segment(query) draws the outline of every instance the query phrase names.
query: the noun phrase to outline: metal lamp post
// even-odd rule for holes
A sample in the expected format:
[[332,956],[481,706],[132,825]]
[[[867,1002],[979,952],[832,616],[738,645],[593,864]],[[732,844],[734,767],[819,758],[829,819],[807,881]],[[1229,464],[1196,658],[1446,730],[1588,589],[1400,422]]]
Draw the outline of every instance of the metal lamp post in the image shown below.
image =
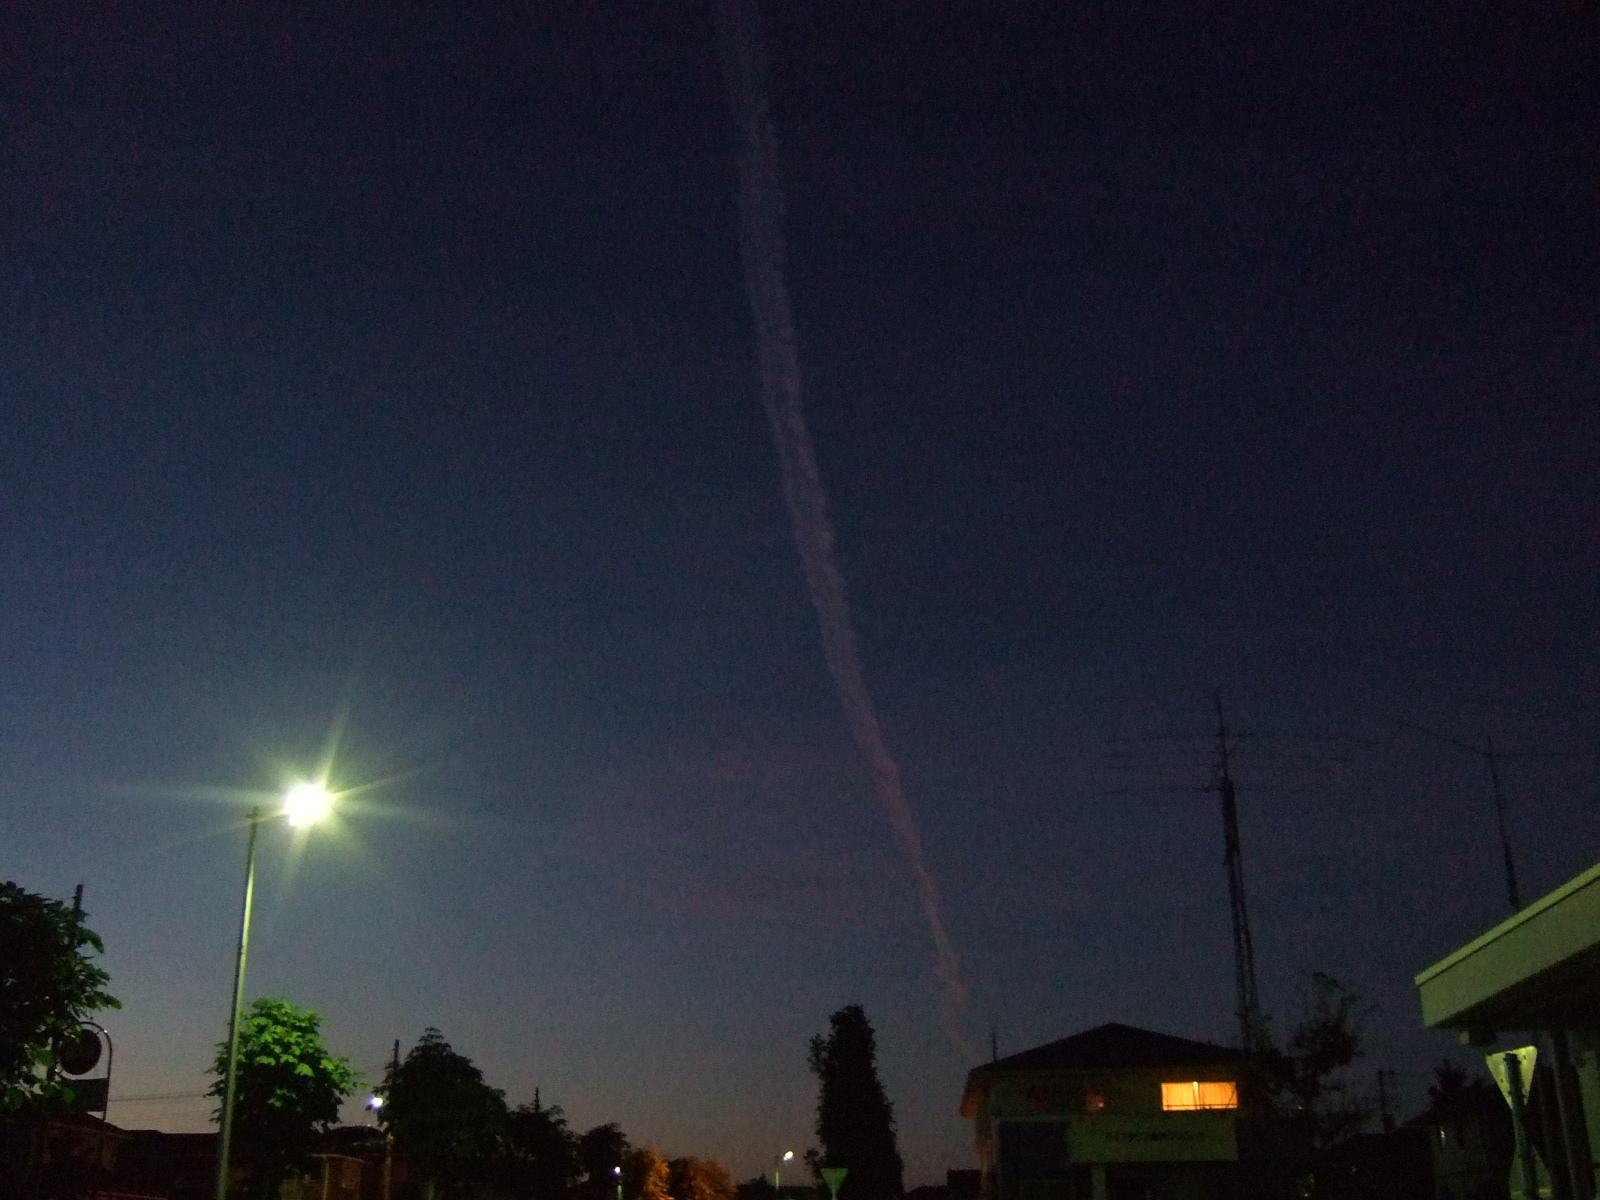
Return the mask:
[[[387,1128],[380,1125],[384,1138],[384,1158],[382,1172],[382,1200],[390,1200],[391,1192],[393,1148],[393,1135]],[[385,1103],[385,1097],[377,1093],[370,1095],[366,1106],[381,1122],[381,1111]]]
[[783,1163],[790,1161],[794,1158],[794,1151],[786,1150],[777,1158],[774,1169],[774,1192],[781,1198],[781,1168]]
[[[249,932],[253,900],[257,831],[262,819],[261,809],[253,806],[249,815],[246,864],[234,983],[230,1011],[215,1194],[216,1200],[226,1200],[229,1183],[231,1144],[237,1080],[238,1040],[244,993]],[[332,798],[324,786],[314,783],[301,783],[286,793],[281,814],[295,827],[311,825],[330,809]]]

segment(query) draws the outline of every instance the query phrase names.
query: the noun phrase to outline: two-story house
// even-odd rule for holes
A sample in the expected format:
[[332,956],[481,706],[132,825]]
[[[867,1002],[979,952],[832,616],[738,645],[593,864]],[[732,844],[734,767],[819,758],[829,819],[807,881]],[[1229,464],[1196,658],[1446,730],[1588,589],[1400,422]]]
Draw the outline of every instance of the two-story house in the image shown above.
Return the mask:
[[960,1113],[973,1120],[985,1200],[1223,1200],[1236,1194],[1238,1084],[1243,1057],[1238,1050],[1118,1024],[1108,1024],[974,1068],[968,1075]]

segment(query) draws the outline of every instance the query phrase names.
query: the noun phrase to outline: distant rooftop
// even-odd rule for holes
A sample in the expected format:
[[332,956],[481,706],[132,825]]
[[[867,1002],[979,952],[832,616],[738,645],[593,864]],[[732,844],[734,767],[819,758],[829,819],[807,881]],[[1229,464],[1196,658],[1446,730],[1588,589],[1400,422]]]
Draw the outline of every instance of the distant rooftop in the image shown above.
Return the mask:
[[1244,1056],[1237,1049],[1165,1034],[1118,1023],[1108,1023],[1077,1034],[999,1059],[974,1070],[1060,1070],[1197,1065],[1234,1062]]

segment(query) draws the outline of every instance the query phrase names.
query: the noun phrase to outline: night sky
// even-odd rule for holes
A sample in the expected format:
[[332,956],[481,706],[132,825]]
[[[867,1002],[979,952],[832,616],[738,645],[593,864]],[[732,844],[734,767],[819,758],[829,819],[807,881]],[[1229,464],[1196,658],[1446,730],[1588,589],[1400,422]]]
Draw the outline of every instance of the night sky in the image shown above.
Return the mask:
[[205,1068],[225,1022],[249,798],[313,772],[334,743],[333,784],[361,787],[334,830],[263,829],[249,992],[310,1004],[369,1081],[431,1023],[516,1101],[558,1102],[578,1129],[615,1119],[637,1143],[725,1161],[740,1179],[813,1140],[806,1043],[844,1003],[867,1008],[912,1185],[974,1161],[959,1089],[995,1024],[1003,1054],[1113,1020],[1219,1041],[1235,1035],[1228,913],[1213,773],[1214,692],[1244,732],[1235,763],[1263,1002],[1285,1028],[1308,970],[1326,970],[1376,1002],[1357,1090],[1395,1068],[1407,1115],[1452,1037],[1422,1031],[1411,977],[1507,912],[1484,759],[1402,728],[1396,717],[1498,748],[1524,895],[1533,898],[1600,858],[1599,574],[1600,38],[1590,4],[779,3],[767,20],[805,398],[864,664],[969,986],[964,1051],[941,1028],[933,945],[909,871],[845,727],[803,581],[764,413],[737,233],[736,138],[705,4],[240,5],[84,2],[9,5],[0,22],[0,647],[0,874],[62,898],[81,882],[118,996],[113,1122],[200,1129]]

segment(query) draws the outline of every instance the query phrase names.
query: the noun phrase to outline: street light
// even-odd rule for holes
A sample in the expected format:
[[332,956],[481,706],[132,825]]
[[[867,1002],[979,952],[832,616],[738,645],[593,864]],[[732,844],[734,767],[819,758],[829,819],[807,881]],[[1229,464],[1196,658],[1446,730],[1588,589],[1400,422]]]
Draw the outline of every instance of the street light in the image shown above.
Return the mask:
[[[382,1176],[382,1200],[391,1200],[392,1161],[393,1155],[393,1135],[387,1128],[383,1128],[385,1153]],[[381,1121],[382,1115],[381,1111],[385,1103],[384,1095],[374,1093],[369,1096],[366,1107],[375,1114],[375,1119]]]
[[781,1167],[783,1163],[790,1161],[794,1158],[794,1152],[786,1149],[777,1160],[774,1170],[774,1190],[781,1200]]
[[309,826],[327,816],[332,808],[333,798],[324,785],[308,782],[298,784],[285,794],[282,813],[290,825],[297,828]]
[[616,1181],[616,1194],[617,1200],[622,1200],[622,1167],[619,1164],[611,1169]]
[[[254,885],[256,835],[262,819],[261,808],[253,807],[250,812],[245,876],[233,993],[229,1020],[225,1079],[221,1110],[221,1122],[215,1200],[226,1200],[228,1191],[231,1141],[237,1078],[238,1038],[244,990],[248,942]],[[312,824],[330,811],[333,797],[321,783],[299,783],[286,793],[280,815],[296,828]]]

